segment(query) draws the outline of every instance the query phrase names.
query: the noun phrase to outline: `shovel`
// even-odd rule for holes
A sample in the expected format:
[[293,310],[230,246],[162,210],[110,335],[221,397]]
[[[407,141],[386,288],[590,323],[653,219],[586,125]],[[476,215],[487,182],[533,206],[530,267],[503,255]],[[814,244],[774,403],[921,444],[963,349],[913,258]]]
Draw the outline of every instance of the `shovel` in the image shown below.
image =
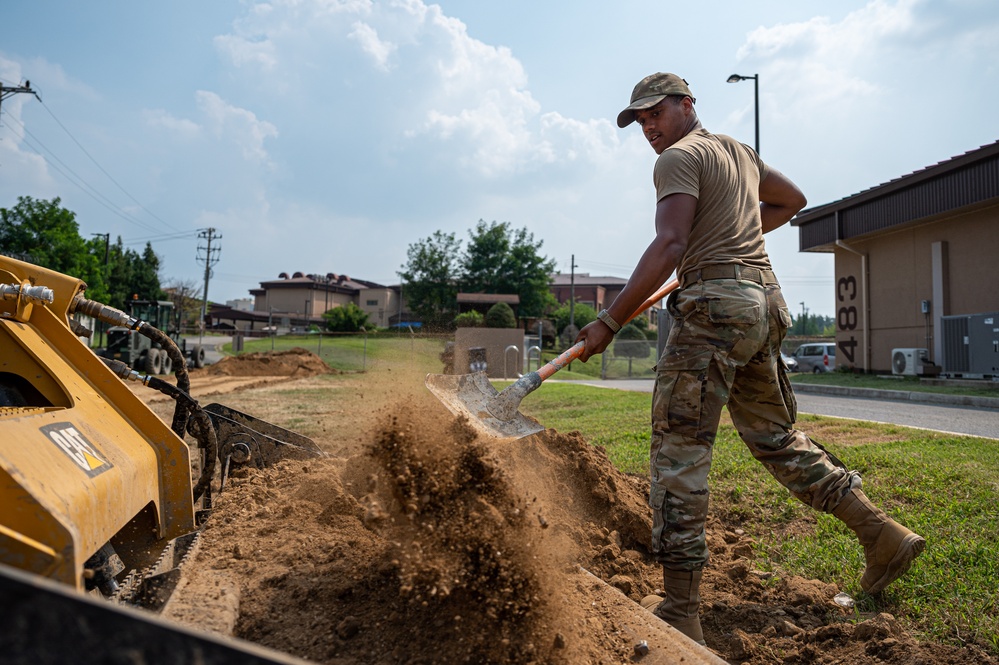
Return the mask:
[[[469,423],[479,431],[490,436],[505,439],[518,439],[544,430],[543,426],[520,413],[519,406],[524,397],[540,387],[542,382],[581,356],[585,343],[580,341],[539,369],[523,376],[499,393],[491,384],[483,371],[462,375],[428,374],[425,381],[427,388],[456,416],[465,417]],[[659,301],[678,286],[677,280],[671,280],[647,300],[624,322],[622,326]]]

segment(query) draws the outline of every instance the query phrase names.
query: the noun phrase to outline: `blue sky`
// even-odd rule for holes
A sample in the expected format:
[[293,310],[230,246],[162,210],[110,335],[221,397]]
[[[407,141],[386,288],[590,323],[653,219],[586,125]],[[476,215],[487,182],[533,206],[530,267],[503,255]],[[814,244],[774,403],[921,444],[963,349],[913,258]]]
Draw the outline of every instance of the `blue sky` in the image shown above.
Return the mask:
[[[578,272],[626,277],[652,237],[654,201],[651,174],[655,156],[634,126],[620,131],[613,122],[639,78],[656,71],[672,71],[688,79],[704,126],[753,144],[753,81],[727,85],[728,74],[760,74],[760,155],[799,184],[812,205],[828,203],[999,139],[999,6],[992,0],[875,0],[676,3],[644,0],[553,2],[449,0],[429,5],[420,0],[127,1],[5,0],[0,78],[7,87],[29,79],[43,102],[22,94],[3,100],[0,133],[0,207],[12,206],[19,195],[61,199],[77,216],[83,235],[109,232],[140,252],[148,239],[163,260],[162,280],[201,283],[197,231],[212,226],[223,238],[208,297],[218,302],[239,297],[281,272],[340,273],[385,284],[395,284],[409,245],[441,229],[465,240],[479,219],[529,228],[543,253],[567,272],[574,254]],[[768,249],[791,308],[830,315],[834,312],[832,255],[800,254],[796,229],[789,226],[768,235]]]

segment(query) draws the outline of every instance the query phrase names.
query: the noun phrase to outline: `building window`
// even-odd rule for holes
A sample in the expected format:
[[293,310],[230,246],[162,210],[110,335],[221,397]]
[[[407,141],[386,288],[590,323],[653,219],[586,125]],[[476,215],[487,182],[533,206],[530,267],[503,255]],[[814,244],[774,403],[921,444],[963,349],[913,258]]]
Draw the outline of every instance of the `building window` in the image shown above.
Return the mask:
[[366,300],[366,306],[378,306],[379,303],[378,300]]

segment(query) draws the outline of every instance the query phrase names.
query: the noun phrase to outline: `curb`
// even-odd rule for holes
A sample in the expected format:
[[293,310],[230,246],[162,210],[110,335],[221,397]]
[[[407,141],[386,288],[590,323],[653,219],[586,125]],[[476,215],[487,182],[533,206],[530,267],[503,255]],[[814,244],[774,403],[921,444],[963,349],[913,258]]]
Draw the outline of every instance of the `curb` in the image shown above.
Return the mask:
[[791,382],[792,387],[795,392],[866,398],[917,403],[995,409],[999,410],[999,398],[977,396],[957,395],[912,391],[901,391],[895,390],[819,385],[805,383]]

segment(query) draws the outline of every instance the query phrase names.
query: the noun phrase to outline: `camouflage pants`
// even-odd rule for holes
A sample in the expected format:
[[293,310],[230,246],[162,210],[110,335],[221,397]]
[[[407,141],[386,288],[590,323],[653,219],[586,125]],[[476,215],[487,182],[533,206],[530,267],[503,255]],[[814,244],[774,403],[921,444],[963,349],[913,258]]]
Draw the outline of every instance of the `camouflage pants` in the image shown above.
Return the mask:
[[696,282],[672,294],[667,304],[673,321],[665,351],[659,361],[653,400],[650,463],[651,484],[650,505],[653,511],[652,547],[657,560],[673,570],[699,570],[709,560],[704,531],[708,508],[707,478],[721,411],[727,405],[735,427],[755,458],[798,499],[818,510],[830,512],[851,488],[861,486],[858,473],[844,469],[842,464],[795,427],[797,405],[780,356],[780,347],[791,320],[778,283],[762,286],[754,282],[724,279]]

